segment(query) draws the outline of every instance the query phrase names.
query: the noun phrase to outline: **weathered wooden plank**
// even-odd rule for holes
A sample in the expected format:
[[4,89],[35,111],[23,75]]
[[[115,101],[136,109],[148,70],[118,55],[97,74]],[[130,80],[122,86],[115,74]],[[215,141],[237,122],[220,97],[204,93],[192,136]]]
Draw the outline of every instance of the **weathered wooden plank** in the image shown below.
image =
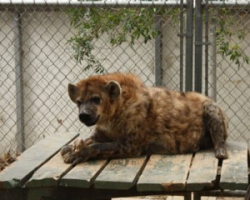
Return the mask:
[[57,153],[56,155],[47,162],[33,174],[31,178],[29,179],[25,185],[25,187],[29,188],[32,187],[40,187],[57,186],[58,184],[58,180],[59,178],[63,173],[71,168],[71,165],[69,164],[64,163],[64,162],[60,153]]
[[135,183],[141,171],[145,164],[146,160],[146,156],[142,156],[144,157],[133,158],[117,159],[111,160],[105,168],[98,176],[94,182],[94,184],[95,188],[104,189],[119,189],[121,190],[128,189],[135,185]]
[[36,170],[50,158],[58,152],[62,146],[70,142],[80,134],[76,133],[57,133],[46,138],[40,141],[25,151],[22,155],[18,157],[18,159],[3,171],[0,174],[0,188],[12,188],[21,186],[32,174]]
[[101,169],[105,166],[106,160],[92,161],[84,163],[77,164],[74,168],[72,165],[64,163],[62,157],[59,153],[50,160],[35,172],[28,182],[25,185],[25,187],[45,187],[61,185],[61,186],[82,187],[90,187],[92,179],[93,179],[100,169]]
[[60,186],[75,187],[89,188],[92,185],[93,181],[99,172],[106,166],[107,162],[107,160],[97,160],[93,161],[89,161],[84,163],[81,163],[77,165],[72,169],[64,176],[62,178],[60,181]]
[[192,164],[187,182],[187,190],[192,191],[199,191],[204,189],[213,187],[216,179],[218,167],[218,160],[215,156],[214,152],[212,150],[208,151],[205,151],[196,153],[194,158]]
[[248,147],[247,143],[243,142],[234,142],[230,141],[232,142],[227,142],[227,145],[229,158],[223,161],[221,172],[221,176],[220,185],[222,189],[237,190],[246,190],[248,185]]
[[179,191],[184,190],[187,176],[192,158],[192,154],[187,154],[185,155],[155,155],[151,156],[147,164],[145,169],[139,179],[137,186],[137,190],[142,192],[147,191]]

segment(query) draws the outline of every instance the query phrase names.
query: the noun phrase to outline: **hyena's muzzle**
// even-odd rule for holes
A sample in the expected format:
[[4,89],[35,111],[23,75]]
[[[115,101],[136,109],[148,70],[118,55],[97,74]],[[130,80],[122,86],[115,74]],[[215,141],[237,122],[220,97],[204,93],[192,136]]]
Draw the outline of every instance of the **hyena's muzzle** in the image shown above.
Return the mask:
[[88,103],[84,105],[82,105],[80,106],[79,111],[79,120],[87,126],[91,126],[96,124],[99,119],[99,117],[101,116],[97,115],[96,108],[93,106],[88,105]]

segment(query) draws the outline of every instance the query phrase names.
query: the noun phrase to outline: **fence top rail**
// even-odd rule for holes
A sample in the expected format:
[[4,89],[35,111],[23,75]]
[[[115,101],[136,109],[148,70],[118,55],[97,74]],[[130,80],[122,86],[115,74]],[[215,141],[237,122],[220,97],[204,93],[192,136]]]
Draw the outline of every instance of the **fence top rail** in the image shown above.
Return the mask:
[[[0,4],[5,5],[38,5],[65,6],[89,6],[108,5],[113,6],[117,5],[122,6],[128,6],[130,5],[135,6],[146,5],[144,6],[153,5],[179,5],[181,4],[181,0],[85,0],[81,1],[75,0],[0,0]],[[186,0],[183,0],[183,3],[186,4]]]
[[[84,6],[88,7],[101,6],[99,7],[108,6],[130,7],[134,7],[138,6],[140,7],[155,6],[153,7],[162,6],[178,6],[182,5],[186,6],[188,0],[0,0],[0,8],[3,8],[5,6],[16,6],[21,7],[25,6],[29,7],[29,6],[33,7],[40,6],[44,7],[45,6],[62,7],[66,6],[73,7],[80,7]],[[232,6],[236,7],[243,6],[250,6],[250,0],[202,0],[202,5],[209,4],[207,5],[222,6]],[[195,0],[193,0],[194,2],[194,7],[195,5]]]

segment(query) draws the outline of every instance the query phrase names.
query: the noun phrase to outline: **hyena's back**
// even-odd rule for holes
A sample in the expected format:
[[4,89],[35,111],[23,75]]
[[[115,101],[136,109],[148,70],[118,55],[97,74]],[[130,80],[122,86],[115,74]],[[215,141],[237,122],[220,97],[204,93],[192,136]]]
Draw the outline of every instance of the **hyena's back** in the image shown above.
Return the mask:
[[[152,123],[156,127],[158,136],[157,140],[151,147],[150,151],[158,151],[160,150],[164,153],[174,154],[190,152],[194,152],[199,150],[214,147],[210,131],[208,127],[209,125],[204,116],[205,115],[206,107],[211,105],[216,107],[218,114],[220,117],[221,124],[221,128],[225,130],[221,132],[225,140],[227,136],[227,124],[226,117],[220,109],[212,100],[205,96],[195,92],[180,93],[172,91],[162,88],[150,88],[150,94],[153,100],[152,107],[152,115],[151,119]],[[153,147],[157,148],[154,150]]]

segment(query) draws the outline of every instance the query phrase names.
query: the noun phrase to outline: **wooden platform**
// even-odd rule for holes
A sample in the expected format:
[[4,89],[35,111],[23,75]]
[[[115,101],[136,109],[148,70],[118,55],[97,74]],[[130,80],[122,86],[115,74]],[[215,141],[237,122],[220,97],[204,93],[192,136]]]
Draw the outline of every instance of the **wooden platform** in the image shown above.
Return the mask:
[[220,161],[214,157],[213,150],[200,152],[195,154],[190,154],[173,156],[167,155],[159,155],[145,156],[134,158],[107,160],[98,160],[79,164],[74,167],[64,163],[59,152],[61,147],[73,141],[79,135],[75,133],[60,133],[46,138],[27,150],[19,157],[17,161],[0,173],[0,200],[24,200],[28,199],[32,200],[41,199],[48,200],[53,199],[64,200],[68,199],[72,200],[95,199],[110,199],[113,197],[119,197],[163,194],[174,195],[183,195],[186,200],[191,199],[191,192],[194,192],[194,199],[200,199],[200,195],[213,196],[244,196],[246,192],[249,182],[248,172],[249,168],[248,157],[248,146],[246,143],[232,142],[228,142],[229,160]]

